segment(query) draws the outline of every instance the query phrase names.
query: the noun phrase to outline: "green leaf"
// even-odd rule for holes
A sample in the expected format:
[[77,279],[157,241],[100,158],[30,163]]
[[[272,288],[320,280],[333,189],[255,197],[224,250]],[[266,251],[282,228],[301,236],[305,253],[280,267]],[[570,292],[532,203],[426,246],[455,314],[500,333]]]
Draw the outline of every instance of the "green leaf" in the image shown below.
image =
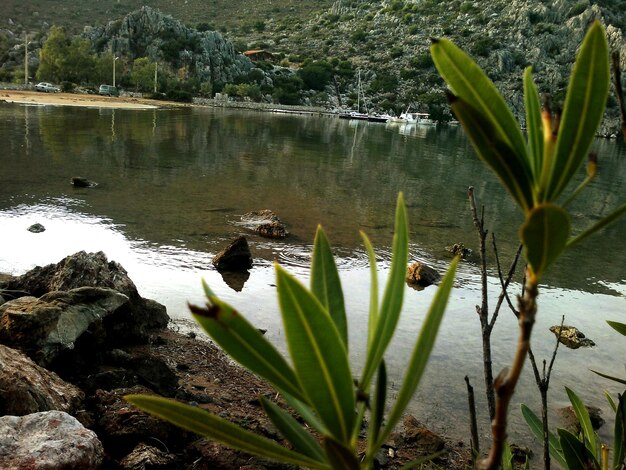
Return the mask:
[[533,186],[532,177],[526,163],[515,157],[513,148],[502,139],[491,122],[478,110],[470,103],[460,98],[451,98],[450,106],[462,125],[479,157],[489,166],[525,213],[533,204]]
[[[399,470],[408,470],[414,468],[418,466],[422,466],[424,463],[429,462],[441,455],[445,451],[439,451],[425,456],[423,456],[418,458],[403,465]],[[435,466],[434,468],[439,468]]]
[[328,460],[333,470],[360,470],[359,462],[353,451],[352,451],[339,442],[336,441],[331,438],[324,438],[323,443]]
[[[369,428],[368,444],[372,445],[378,441],[378,436],[383,424],[387,391],[387,375],[385,361],[383,360],[379,366],[375,392],[371,406],[371,418]],[[378,450],[368,446],[368,450],[373,451]]]
[[355,417],[355,393],[346,348],[334,323],[328,313],[316,298],[303,286],[277,264],[277,292],[288,346],[298,380],[310,403],[332,435],[341,442],[347,442],[350,438]]
[[264,438],[233,424],[226,420],[211,414],[199,408],[183,404],[179,402],[161,397],[140,395],[129,395],[124,398],[132,404],[143,410],[159,417],[184,429],[202,435],[236,449],[276,461],[306,467],[325,470],[329,468],[327,464],[288,449],[271,440]]
[[471,58],[449,40],[437,38],[431,46],[431,52],[433,60],[440,74],[448,84],[455,95],[478,110],[482,114],[495,130],[499,136],[513,152],[512,158],[516,159],[523,170],[523,175],[529,175],[530,171],[525,141],[521,132],[519,124],[499,92],[491,81]]
[[307,432],[303,428],[291,415],[275,404],[262,396],[260,398],[261,404],[266,414],[277,429],[293,446],[299,452],[309,457],[322,463],[324,462],[324,454],[322,449],[318,442]]
[[395,331],[402,307],[405,285],[405,277],[408,260],[408,230],[405,203],[401,192],[397,201],[395,221],[395,231],[392,246],[392,259],[390,271],[372,341],[367,353],[364,369],[359,384],[366,393],[369,389],[369,385],[375,372],[378,368],[382,360],[385,351]]
[[312,260],[311,273],[311,290],[316,297],[329,313],[336,326],[347,350],[348,346],[348,329],[345,310],[343,293],[339,276],[328,238],[322,228],[319,225],[315,237]]
[[376,327],[378,320],[378,281],[376,257],[373,247],[369,239],[365,233],[361,231],[361,236],[367,252],[369,261],[371,278],[370,293],[370,303],[368,319],[368,348],[370,347],[373,340]]
[[211,303],[205,308],[189,305],[194,318],[213,340],[237,362],[254,373],[264,378],[279,390],[284,391],[301,400],[306,401],[302,391],[299,387],[295,373],[283,357],[265,337],[239,313],[226,303],[221,301],[211,293],[207,285],[204,290],[212,296],[208,298]]
[[587,32],[576,60],[568,88],[556,144],[554,166],[551,173],[551,181],[546,200],[555,200],[566,187],[587,156],[597,129],[602,120],[609,90],[610,82],[609,53],[605,30],[598,20],[594,22]]
[[567,245],[568,249],[569,248],[578,243],[622,217],[626,212],[626,204],[619,207],[610,214],[599,221],[591,227],[586,230],[570,240]]
[[502,455],[502,470],[514,470],[513,465],[513,457],[510,446],[507,440],[505,442]]
[[[529,408],[523,403],[521,407],[522,414],[532,433],[541,442],[543,442],[543,424],[540,418]],[[554,433],[548,431],[549,454],[561,467],[566,468],[566,464],[563,456],[561,447],[557,437]]]
[[288,405],[292,407],[308,425],[321,435],[329,435],[330,433],[324,424],[319,419],[319,418],[311,408],[306,404],[283,391],[281,393]]
[[626,336],[626,324],[614,321],[607,321],[608,324],[615,330],[624,336]]
[[565,468],[569,470],[588,470],[591,468],[600,469],[599,465],[595,458],[586,447],[585,444],[578,440],[577,437],[568,431],[563,429],[558,429],[559,439],[563,454],[566,464]]
[[565,387],[566,391],[582,430],[586,446],[593,455],[597,454],[599,447],[597,440],[597,436],[591,422],[587,408],[573,390]]
[[590,369],[592,372],[604,378],[626,385],[626,380],[621,378],[602,373],[598,371],[591,369]]
[[618,470],[626,467],[626,403],[625,399],[626,391],[623,393],[618,395],[618,401],[615,407],[614,443],[613,452],[613,469]]
[[431,354],[453,285],[456,270],[460,257],[455,257],[440,284],[426,316],[406,370],[403,381],[395,403],[387,418],[387,422],[378,439],[376,447],[381,447],[404,413],[419,384]]
[[534,181],[538,181],[542,166],[544,143],[543,128],[541,116],[541,107],[538,92],[532,77],[532,67],[527,67],[524,76],[524,91],[526,114],[526,122],[530,152],[532,157],[530,161]]
[[617,413],[617,405],[612,396],[605,390],[604,393],[604,395],[612,409],[614,413]]
[[540,278],[550,264],[555,261],[565,248],[570,232],[570,223],[569,216],[565,210],[553,204],[543,204],[532,209],[528,215],[520,230],[520,238],[526,249],[525,255],[536,276]]

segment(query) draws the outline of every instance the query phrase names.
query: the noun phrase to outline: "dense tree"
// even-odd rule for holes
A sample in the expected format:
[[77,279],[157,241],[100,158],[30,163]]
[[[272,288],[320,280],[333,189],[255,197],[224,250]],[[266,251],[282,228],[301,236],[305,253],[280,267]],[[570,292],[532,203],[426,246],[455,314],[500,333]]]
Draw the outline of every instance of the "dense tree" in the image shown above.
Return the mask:
[[133,86],[140,91],[152,91],[154,88],[155,63],[146,57],[135,59],[130,78]]
[[96,61],[95,56],[91,53],[89,41],[78,37],[70,38],[63,28],[52,26],[50,33],[40,52],[40,64],[36,76],[38,80],[63,81],[68,81],[82,84],[88,82],[92,74]]
[[313,62],[307,63],[298,71],[298,75],[302,80],[305,86],[310,89],[321,91],[328,85],[333,75],[333,68],[330,63],[323,61],[315,61]]

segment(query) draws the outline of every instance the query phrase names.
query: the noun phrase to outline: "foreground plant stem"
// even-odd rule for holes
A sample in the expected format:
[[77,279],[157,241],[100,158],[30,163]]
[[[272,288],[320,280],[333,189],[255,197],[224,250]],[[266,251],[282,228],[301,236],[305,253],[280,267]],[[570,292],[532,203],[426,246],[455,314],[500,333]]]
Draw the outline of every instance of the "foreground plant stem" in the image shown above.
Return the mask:
[[500,466],[502,452],[506,438],[507,417],[509,404],[522,371],[530,346],[530,340],[537,310],[536,300],[538,295],[538,283],[535,274],[527,267],[526,284],[523,295],[518,299],[519,309],[519,336],[515,358],[510,369],[505,369],[499,374],[494,383],[494,387],[496,395],[496,410],[495,417],[492,422],[492,434],[493,440],[489,455],[478,464],[478,468],[482,470],[496,470]]

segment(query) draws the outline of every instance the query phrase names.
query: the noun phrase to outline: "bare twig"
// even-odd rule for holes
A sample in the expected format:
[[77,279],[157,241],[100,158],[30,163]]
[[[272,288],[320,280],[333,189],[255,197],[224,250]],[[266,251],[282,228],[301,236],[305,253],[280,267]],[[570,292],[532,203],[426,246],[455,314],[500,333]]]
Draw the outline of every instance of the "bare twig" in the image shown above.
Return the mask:
[[622,85],[621,76],[620,60],[620,56],[619,51],[614,51],[612,54],[612,64],[614,83],[617,100],[618,101],[621,113],[621,118],[622,130],[624,138],[626,139],[626,107]]
[[511,310],[518,316],[517,312],[510,299],[508,292],[508,288],[516,269],[518,261],[522,251],[523,246],[521,243],[518,248],[514,259],[510,267],[506,278],[503,278],[496,241],[495,234],[492,234],[492,241],[500,283],[502,288],[491,322],[491,326],[493,327],[502,304],[504,298],[506,300]]
[[526,285],[523,296],[518,298],[519,310],[519,336],[516,354],[510,369],[504,369],[498,376],[494,384],[496,395],[496,413],[492,423],[492,432],[493,440],[491,449],[487,458],[479,462],[478,467],[483,470],[496,470],[500,465],[502,452],[506,437],[506,430],[507,416],[509,404],[522,371],[529,348],[532,329],[534,325],[537,307],[536,302],[538,294],[538,284],[536,276],[527,267],[526,280]]
[[475,306],[480,320],[482,337],[483,361],[485,388],[490,419],[493,419],[495,415],[495,398],[491,349],[491,334],[493,327],[489,320],[486,249],[486,239],[488,232],[484,227],[484,206],[479,219],[473,187],[468,187],[468,197],[473,221],[479,235],[480,251],[480,261],[482,293],[482,302],[480,306]]
[[470,415],[471,433],[471,442],[472,462],[475,466],[476,460],[480,453],[480,446],[479,442],[477,421],[474,391],[470,383],[468,376],[465,376],[468,394],[468,402]]

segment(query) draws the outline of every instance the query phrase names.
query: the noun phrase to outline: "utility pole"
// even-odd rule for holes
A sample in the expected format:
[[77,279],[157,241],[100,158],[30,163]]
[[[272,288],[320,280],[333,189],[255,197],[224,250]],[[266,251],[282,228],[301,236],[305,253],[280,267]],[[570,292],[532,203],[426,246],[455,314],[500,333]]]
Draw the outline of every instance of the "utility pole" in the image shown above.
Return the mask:
[[114,57],[113,60],[113,87],[115,87],[116,83],[116,74],[115,69],[116,61],[120,58],[118,57]]
[[28,85],[29,81],[28,74],[28,34],[25,30],[24,37],[25,54],[24,61],[24,71],[25,75],[24,80],[25,85]]

